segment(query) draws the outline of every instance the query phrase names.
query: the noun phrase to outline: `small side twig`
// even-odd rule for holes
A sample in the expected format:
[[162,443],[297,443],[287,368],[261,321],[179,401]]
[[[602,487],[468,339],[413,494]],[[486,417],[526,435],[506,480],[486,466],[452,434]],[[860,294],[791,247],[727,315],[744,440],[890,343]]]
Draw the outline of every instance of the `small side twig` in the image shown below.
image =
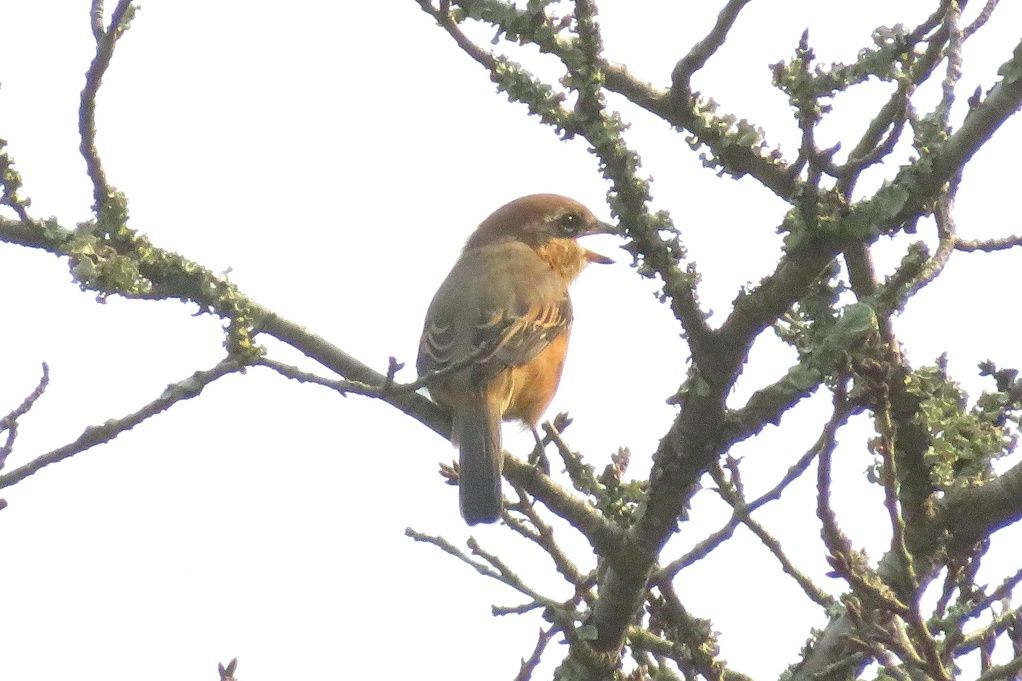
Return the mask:
[[558,602],[537,592],[530,587],[497,556],[486,551],[472,537],[468,541],[468,546],[473,556],[477,556],[482,560],[476,560],[442,537],[424,534],[409,527],[405,531],[405,535],[415,541],[430,544],[470,566],[480,574],[506,585],[526,596],[534,603],[550,610],[561,612],[562,608]]
[[[730,481],[725,478],[719,466],[714,466],[709,471],[718,486],[718,492],[722,499],[731,506],[735,515],[764,545],[776,559],[784,572],[793,578],[809,599],[826,609],[834,605],[834,598],[817,585],[804,573],[797,568],[783,549],[780,542],[757,521],[753,519],[747,509],[743,493],[734,472]],[[737,470],[736,464],[733,469]]]
[[1022,246],[1022,235],[1011,235],[1004,237],[980,240],[981,239],[969,240],[958,238],[954,240],[954,249],[957,250],[967,252],[979,251],[984,252],[992,252],[1006,250],[1017,247]]
[[734,25],[740,12],[750,0],[729,0],[719,13],[716,21],[710,32],[701,40],[693,46],[687,54],[678,61],[672,72],[672,98],[676,101],[681,101],[689,96],[691,78],[724,43],[730,30]]
[[178,402],[198,396],[207,385],[224,376],[242,370],[243,366],[232,358],[226,358],[209,370],[196,372],[184,380],[169,385],[158,398],[140,409],[117,419],[110,419],[100,425],[89,427],[74,441],[40,456],[27,463],[0,476],[0,488],[9,487],[49,465],[56,463],[104,443],[108,442],[146,420],[168,409]]
[[377,392],[370,384],[342,379],[332,379],[308,372],[294,366],[265,357],[258,357],[252,365],[268,368],[285,377],[299,382],[318,385],[334,390],[344,396],[350,394],[373,395]]
[[529,658],[522,660],[519,672],[515,677],[515,681],[528,681],[532,678],[532,674],[541,661],[542,655],[550,641],[559,630],[557,626],[552,626],[546,629],[540,629],[536,644]]
[[96,145],[96,99],[103,77],[111,62],[116,43],[126,30],[136,10],[131,0],[119,0],[111,15],[109,26],[103,27],[103,0],[93,0],[91,8],[92,29],[96,44],[96,53],[86,74],[86,82],[81,94],[79,112],[80,151],[86,163],[88,176],[92,182],[95,202],[94,210],[99,211],[105,206],[111,191]]
[[220,681],[237,681],[235,674],[238,664],[238,658],[233,658],[226,666],[221,663],[218,664],[218,672],[220,677]]
[[942,124],[946,130],[949,126],[950,112],[955,99],[955,90],[962,74],[962,56],[961,52],[963,37],[963,33],[960,26],[961,14],[959,3],[953,2],[949,5],[944,17],[943,28],[948,35],[945,57],[947,61],[945,76],[941,84],[942,95],[941,100],[937,107],[937,112]]
[[432,372],[427,372],[411,383],[403,384],[395,381],[396,373],[405,366],[393,356],[389,358],[387,371],[382,380],[376,385],[359,381],[327,378],[301,369],[295,366],[265,357],[258,357],[253,361],[253,365],[266,367],[288,378],[304,383],[314,384],[329,388],[343,395],[353,394],[382,399],[416,391],[438,378],[466,367],[483,354],[484,347],[458,361]]
[[963,630],[966,622],[979,616],[985,610],[1010,595],[1014,589],[1022,580],[1022,567],[1013,574],[1004,579],[997,587],[986,596],[975,602],[967,609],[957,614],[950,626],[946,627],[950,630]]
[[[591,604],[595,597],[591,590],[586,587],[587,577],[581,574],[578,568],[556,541],[552,527],[542,519],[527,497],[527,493],[519,486],[512,484],[519,497],[518,502],[505,508],[502,517],[508,527],[526,539],[534,543],[551,558],[557,571],[575,590],[577,600],[581,600]],[[520,520],[513,512],[523,515],[526,520]]]
[[[901,602],[890,588],[866,565],[862,555],[854,551],[847,535],[841,530],[831,503],[831,462],[837,439],[831,433],[820,450],[817,472],[817,515],[821,522],[821,536],[829,553],[828,561],[836,573],[846,580],[855,592],[866,596],[882,607],[895,614],[903,616],[907,614],[908,606]],[[839,383],[834,396],[835,409],[846,402],[848,377],[844,376]]]
[[25,398],[21,404],[5,416],[0,419],[0,434],[7,430],[7,435],[4,443],[0,448],[0,470],[4,467],[6,460],[12,451],[18,430],[18,420],[29,411],[47,388],[49,381],[49,368],[45,361],[42,365],[42,375],[35,389]]
[[575,488],[584,493],[590,495],[596,494],[588,480],[592,477],[582,461],[578,453],[573,452],[561,436],[556,426],[546,421],[541,425],[546,435],[545,440],[549,439],[553,443],[565,466],[567,472]]
[[980,13],[962,32],[962,41],[966,40],[985,25],[989,19],[998,4],[999,0],[987,0],[987,1]]
[[687,553],[664,566],[656,573],[655,580],[672,579],[680,571],[703,558],[725,541],[731,537],[742,521],[741,512],[748,515],[768,503],[779,499],[786,488],[794,481],[803,475],[813,460],[818,456],[821,449],[836,437],[836,433],[855,411],[851,404],[846,404],[846,408],[836,411],[825,426],[819,438],[786,472],[784,476],[770,489],[752,501],[735,507],[731,517],[724,526],[698,543]]
[[1022,655],[1019,655],[1009,662],[1002,665],[992,666],[979,676],[975,681],[999,681],[1002,679],[1010,679],[1015,677],[1022,669]]

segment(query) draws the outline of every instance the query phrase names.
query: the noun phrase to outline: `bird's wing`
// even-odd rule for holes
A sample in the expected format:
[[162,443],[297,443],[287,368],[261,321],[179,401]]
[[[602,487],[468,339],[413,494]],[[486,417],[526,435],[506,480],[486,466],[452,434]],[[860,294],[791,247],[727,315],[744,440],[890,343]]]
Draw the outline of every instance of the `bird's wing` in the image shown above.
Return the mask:
[[420,344],[418,367],[419,375],[457,365],[472,365],[472,375],[479,381],[486,381],[507,367],[525,364],[541,352],[551,341],[570,327],[572,320],[572,305],[565,286],[545,265],[533,262],[531,251],[504,253],[502,258],[489,262],[480,255],[481,265],[470,261],[460,263],[439,291],[430,309]]
[[535,301],[514,311],[497,309],[488,311],[485,319],[480,320],[476,327],[473,348],[479,355],[475,362],[477,374],[485,379],[510,366],[519,366],[527,363],[539,354],[555,338],[569,328],[572,318],[572,310],[570,300],[566,293],[556,299]]
[[519,366],[528,362],[541,352],[553,339],[570,327],[572,316],[571,302],[566,294],[558,299],[550,301],[537,301],[525,307],[513,310],[500,307],[481,309],[469,333],[470,341],[466,344],[465,329],[458,328],[458,320],[441,317],[429,319],[420,343],[418,367],[420,374],[445,369],[453,365],[464,366],[472,365],[476,376],[485,381],[508,366]]

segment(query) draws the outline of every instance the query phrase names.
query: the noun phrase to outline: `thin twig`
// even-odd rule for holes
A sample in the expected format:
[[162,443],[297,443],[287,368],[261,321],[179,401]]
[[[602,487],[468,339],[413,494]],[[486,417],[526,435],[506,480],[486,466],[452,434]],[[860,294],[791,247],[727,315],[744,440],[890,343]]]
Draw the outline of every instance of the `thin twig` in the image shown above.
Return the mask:
[[[553,528],[541,518],[521,487],[513,485],[519,497],[519,501],[510,507],[506,506],[502,516],[508,527],[535,544],[551,558],[558,573],[575,589],[576,599],[591,604],[595,597],[591,589],[586,587],[587,577],[581,573],[575,564],[562,549],[555,539]],[[528,527],[510,511],[522,514],[535,531],[530,531]]]
[[1001,614],[993,616],[991,623],[987,626],[979,630],[971,632],[968,636],[963,637],[960,643],[955,645],[953,656],[956,659],[966,654],[982,648],[988,644],[990,640],[998,637],[1017,626],[1022,614],[1022,605]]
[[1022,671],[1022,655],[1014,657],[1014,659],[1002,665],[993,666],[979,676],[975,681],[999,681],[1000,679],[1013,678],[1018,672]]
[[839,192],[846,197],[850,195],[858,178],[863,170],[881,161],[894,150],[903,132],[907,117],[907,106],[909,94],[914,86],[900,83],[897,89],[870,123],[857,145],[849,152],[846,162],[836,170],[840,180],[837,186]]
[[686,55],[678,61],[672,72],[672,98],[677,102],[684,101],[690,94],[691,89],[690,85],[691,77],[704,66],[710,57],[714,55],[724,43],[730,30],[734,25],[740,12],[750,0],[729,0],[726,5],[722,8],[712,29],[704,38],[694,45]]
[[936,200],[934,214],[940,238],[936,251],[922,266],[918,274],[899,291],[891,293],[897,296],[897,306],[901,306],[923,288],[935,280],[944,269],[956,247],[957,240],[955,222],[952,214],[953,204],[953,197],[947,194]]
[[431,372],[427,372],[411,383],[403,384],[394,381],[395,373],[404,366],[391,357],[388,371],[377,385],[356,381],[323,377],[290,365],[265,357],[260,357],[253,361],[254,365],[266,367],[286,377],[304,383],[320,385],[336,391],[343,395],[354,394],[382,399],[416,391],[434,381],[438,378],[457,371],[469,365],[489,349],[484,347],[478,349],[463,359]]
[[734,513],[739,519],[764,545],[779,562],[783,571],[794,579],[809,599],[826,609],[834,605],[834,598],[812,582],[810,578],[795,567],[778,540],[769,533],[760,523],[753,519],[745,507],[744,495],[736,483],[734,473],[731,480],[727,480],[718,465],[710,468],[710,473],[718,486],[718,493],[732,508]]
[[988,595],[978,601],[966,610],[960,613],[955,619],[955,629],[963,629],[965,622],[978,616],[986,609],[1010,595],[1013,590],[1022,580],[1022,567],[1012,575],[1004,579],[1001,584]]
[[94,200],[94,210],[101,211],[106,204],[111,191],[96,145],[96,99],[102,79],[110,64],[116,44],[134,13],[131,0],[119,0],[111,15],[109,26],[104,29],[102,21],[103,13],[103,0],[93,0],[91,13],[93,34],[96,41],[96,53],[86,74],[86,82],[81,94],[79,112],[80,151],[86,163],[88,175],[93,184]]
[[449,34],[463,51],[483,66],[491,70],[496,66],[496,59],[488,52],[478,46],[462,32],[451,15],[449,9],[449,2],[441,2],[439,8],[434,8],[430,0],[417,0],[421,8],[435,19]]
[[415,541],[430,544],[470,566],[483,576],[492,578],[499,581],[501,577],[499,573],[486,564],[474,560],[467,554],[442,537],[424,534],[409,527],[405,529],[405,535]]
[[[719,649],[707,622],[698,619],[688,612],[670,581],[660,581],[654,582],[663,599],[663,614],[667,619],[671,630],[671,637],[687,648],[689,664],[704,678],[719,681],[751,681],[751,677],[739,672],[728,669],[724,661],[719,658]],[[680,665],[683,660],[673,657]]]
[[1022,235],[1013,235],[1009,236],[982,240],[968,240],[957,238],[954,241],[954,249],[966,252],[980,251],[985,252],[993,252],[1012,249],[1017,247],[1022,246]]
[[105,29],[103,21],[104,17],[104,0],[92,0],[90,12],[90,22],[94,38],[97,43],[103,39]]
[[655,579],[673,579],[678,572],[703,558],[730,537],[742,521],[740,511],[748,515],[768,503],[780,499],[783,492],[790,484],[801,476],[823,448],[834,439],[836,433],[856,410],[850,403],[839,411],[834,412],[815,443],[791,466],[777,483],[766,492],[752,501],[734,508],[732,516],[724,526],[698,543],[686,554],[662,567],[656,574]]
[[45,391],[49,383],[49,368],[46,362],[42,362],[42,375],[35,389],[23,400],[21,404],[0,420],[0,433],[6,430],[7,434],[6,440],[0,450],[0,470],[4,467],[6,460],[12,451],[18,430],[18,420],[28,412]]
[[556,514],[567,521],[586,538],[598,555],[614,559],[625,559],[625,552],[628,548],[624,541],[624,535],[621,529],[613,524],[590,504],[571,493],[535,467],[524,462],[505,452],[503,476],[514,484],[518,485]]
[[242,365],[232,358],[226,358],[207,371],[197,371],[187,378],[167,386],[161,395],[155,400],[136,411],[120,418],[107,420],[103,424],[89,427],[74,441],[38,457],[27,463],[0,476],[0,488],[8,487],[35,473],[46,466],[56,463],[104,443],[108,442],[146,420],[168,409],[178,402],[198,396],[206,386],[218,379],[242,369]]
[[218,672],[220,676],[220,681],[237,681],[235,675],[238,665],[238,658],[233,658],[226,666],[221,663],[218,663]]
[[319,385],[336,391],[342,395],[353,394],[371,396],[376,395],[376,390],[370,385],[356,381],[323,377],[303,370],[295,366],[286,364],[266,357],[259,357],[252,363],[256,366],[266,367],[287,378],[303,383]]
[[471,538],[467,542],[472,553],[483,560],[477,561],[442,537],[424,534],[414,530],[410,527],[405,529],[405,535],[418,542],[430,544],[470,566],[483,576],[488,577],[506,585],[528,597],[534,602],[550,610],[561,611],[560,604],[555,600],[542,595],[526,585],[499,557],[483,550],[475,540]]
[[535,646],[529,658],[522,660],[520,669],[514,681],[528,681],[532,678],[532,674],[541,661],[542,655],[550,641],[559,630],[558,626],[554,625],[546,629],[540,629]]
[[973,22],[968,25],[962,32],[962,41],[966,40],[985,25],[989,19],[998,4],[999,0],[987,0],[987,1],[980,13]]
[[565,468],[574,487],[581,492],[588,495],[595,496],[598,492],[589,484],[592,480],[591,472],[586,467],[578,453],[572,451],[553,424],[549,422],[545,422],[541,425],[547,437],[554,445],[564,464]]
[[877,447],[882,461],[880,477],[884,493],[884,503],[892,530],[891,549],[900,559],[909,590],[914,596],[919,591],[920,583],[914,567],[914,559],[908,549],[905,522],[902,516],[899,501],[895,448],[896,446],[894,425],[891,418],[889,402],[885,401],[876,411],[876,418],[879,423],[880,441]]
[[[897,599],[894,593],[863,562],[853,550],[850,541],[838,524],[836,515],[830,503],[831,491],[831,463],[836,444],[834,433],[826,433],[825,446],[820,449],[817,471],[817,515],[821,521],[821,536],[830,554],[829,561],[835,572],[847,581],[856,593],[864,594],[882,606],[899,615],[907,614],[908,607]],[[847,390],[848,376],[841,378],[834,395],[835,408],[847,401]],[[861,573],[869,573],[868,578]]]
[[941,85],[942,96],[937,108],[940,121],[945,129],[949,129],[950,112],[955,99],[955,89],[962,75],[962,57],[961,53],[963,36],[960,25],[961,15],[961,10],[958,2],[951,2],[948,7],[944,20],[944,29],[948,36],[948,41],[945,53],[947,64],[944,78]]

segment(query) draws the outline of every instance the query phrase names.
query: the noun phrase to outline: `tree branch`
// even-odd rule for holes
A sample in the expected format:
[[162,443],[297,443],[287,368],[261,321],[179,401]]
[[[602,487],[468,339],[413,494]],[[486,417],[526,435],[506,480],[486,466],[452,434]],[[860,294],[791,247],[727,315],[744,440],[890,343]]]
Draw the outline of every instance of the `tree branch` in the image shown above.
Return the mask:
[[717,51],[724,43],[730,30],[734,25],[740,12],[750,0],[729,0],[719,13],[713,28],[704,38],[694,45],[684,57],[678,61],[672,72],[672,87],[671,98],[685,107],[691,91],[690,82],[691,78]]
[[[953,553],[961,552],[1001,528],[1022,519],[1022,462],[980,487],[961,488],[950,492],[930,516],[911,526],[909,540],[921,584],[925,584],[941,568],[940,556],[945,549]],[[854,625],[846,613],[831,621],[807,652],[791,681],[810,681],[831,678],[828,671],[860,666],[863,662],[846,643]],[[884,581],[895,582],[901,577],[902,561],[894,552],[888,552],[879,562],[876,572]]]
[[94,193],[94,210],[101,213],[112,193],[96,147],[96,97],[104,75],[110,65],[116,43],[127,29],[136,11],[131,0],[119,0],[111,15],[109,27],[103,28],[103,4],[102,0],[93,0],[91,13],[93,33],[96,41],[96,54],[86,74],[86,82],[81,94],[79,116],[80,151],[86,163],[88,175],[92,182]]
[[240,371],[243,367],[233,359],[228,357],[207,371],[197,371],[187,378],[169,385],[157,399],[134,412],[117,419],[110,419],[99,425],[89,427],[74,441],[36,458],[31,461],[0,476],[0,489],[13,485],[43,468],[110,441],[148,419],[168,409],[179,401],[198,396],[207,385],[220,378],[229,374]]
[[13,450],[14,443],[16,439],[18,430],[18,420],[30,410],[45,391],[49,383],[49,368],[45,361],[42,365],[42,375],[36,387],[22,402],[19,406],[0,419],[0,434],[7,430],[7,436],[4,443],[0,448],[0,470],[5,466],[7,458]]

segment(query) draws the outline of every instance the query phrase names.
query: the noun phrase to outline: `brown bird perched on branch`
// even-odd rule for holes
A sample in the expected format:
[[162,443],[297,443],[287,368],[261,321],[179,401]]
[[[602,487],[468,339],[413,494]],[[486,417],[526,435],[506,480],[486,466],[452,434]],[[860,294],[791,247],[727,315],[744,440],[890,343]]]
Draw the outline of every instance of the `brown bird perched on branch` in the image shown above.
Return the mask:
[[616,233],[612,226],[596,219],[586,207],[574,200],[552,193],[521,197],[501,207],[482,222],[467,241],[461,255],[428,307],[416,365],[420,376],[438,373],[426,383],[431,396],[453,414],[452,440],[459,448],[460,511],[468,524],[496,521],[502,509],[501,477],[502,459],[500,420],[520,420],[533,430],[555,394],[563,368],[572,318],[568,286],[588,263],[609,263],[613,261],[578,244],[576,238],[597,233]]

